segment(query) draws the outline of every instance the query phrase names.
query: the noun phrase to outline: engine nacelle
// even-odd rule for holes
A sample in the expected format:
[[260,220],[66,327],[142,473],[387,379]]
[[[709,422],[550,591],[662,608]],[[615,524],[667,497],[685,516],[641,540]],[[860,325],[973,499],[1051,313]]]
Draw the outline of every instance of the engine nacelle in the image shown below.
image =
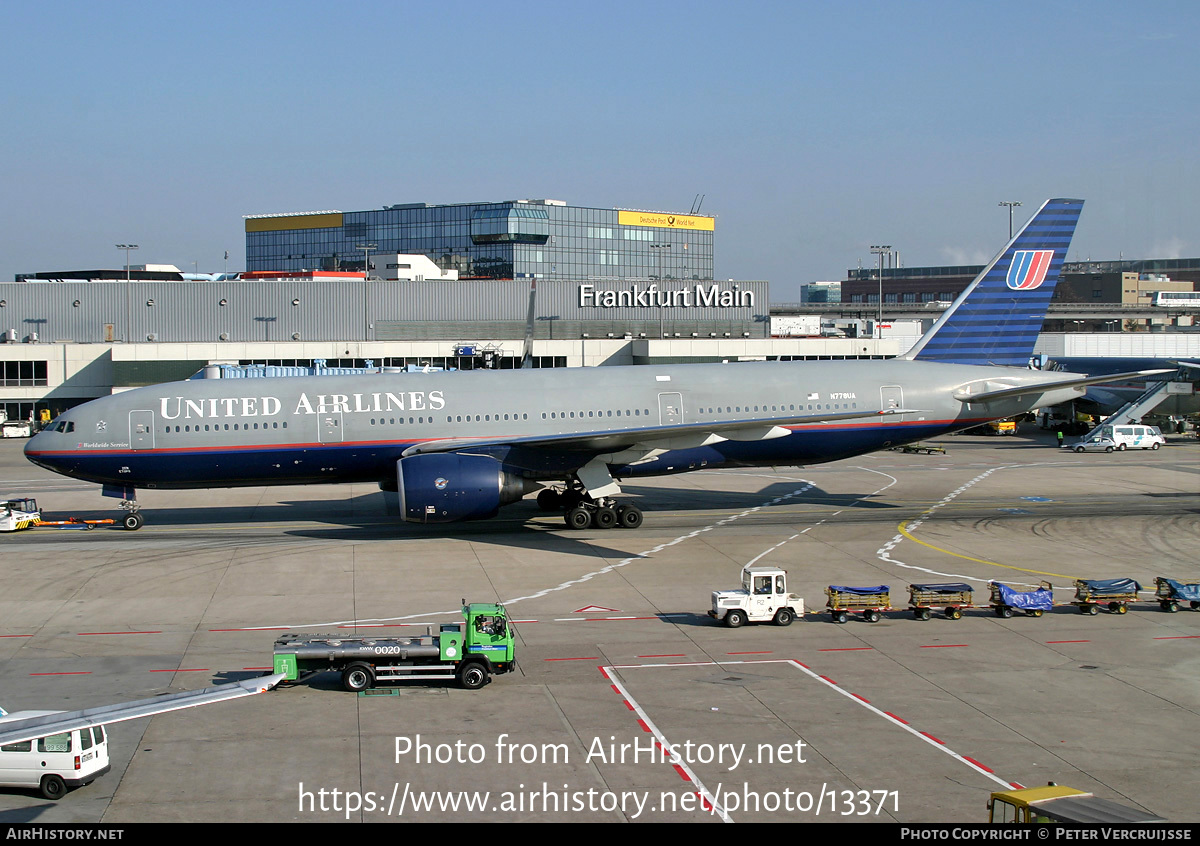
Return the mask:
[[518,500],[538,485],[504,470],[500,462],[490,456],[452,453],[432,453],[402,458],[397,463],[397,484],[401,517],[408,522],[437,523],[490,518],[496,516],[501,506]]

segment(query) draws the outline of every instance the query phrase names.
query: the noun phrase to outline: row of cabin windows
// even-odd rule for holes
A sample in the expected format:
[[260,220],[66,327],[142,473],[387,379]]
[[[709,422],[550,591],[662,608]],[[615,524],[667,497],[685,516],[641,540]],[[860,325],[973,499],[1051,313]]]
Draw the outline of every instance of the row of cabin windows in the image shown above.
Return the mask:
[[857,409],[857,402],[852,403],[818,403],[779,405],[746,406],[722,407],[711,407],[698,409],[703,414],[740,413],[760,412],[764,413],[768,411],[776,412],[810,411],[833,410],[850,410]]
[[588,411],[582,411],[542,412],[541,419],[564,419],[605,417],[620,417],[649,416],[649,409],[626,410]]
[[269,424],[265,423],[225,424],[204,424],[202,429],[200,424],[178,426],[164,426],[164,433],[196,432],[205,431],[243,431],[263,429],[286,429],[288,426],[287,422],[273,422]]
[[[498,414],[469,415],[447,416],[446,423],[461,422],[497,422],[501,420],[528,420],[528,414],[511,413],[502,415]],[[405,420],[401,418],[370,418],[370,425],[389,425],[404,424]],[[424,417],[410,418],[407,423],[412,424],[435,423],[434,419],[430,417],[427,422]]]

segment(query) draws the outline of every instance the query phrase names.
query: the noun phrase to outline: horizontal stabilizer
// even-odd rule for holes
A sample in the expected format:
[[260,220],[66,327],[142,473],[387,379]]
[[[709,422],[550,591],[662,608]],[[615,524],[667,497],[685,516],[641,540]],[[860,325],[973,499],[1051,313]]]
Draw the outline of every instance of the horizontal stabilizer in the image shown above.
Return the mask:
[[1175,371],[1169,370],[1143,370],[1124,373],[1085,377],[1060,381],[1045,381],[997,389],[988,389],[993,382],[983,382],[984,390],[977,392],[972,392],[971,388],[978,386],[982,383],[973,383],[954,392],[953,397],[963,403],[986,403],[1053,390],[1099,384],[1137,377],[1144,377],[1167,374]]

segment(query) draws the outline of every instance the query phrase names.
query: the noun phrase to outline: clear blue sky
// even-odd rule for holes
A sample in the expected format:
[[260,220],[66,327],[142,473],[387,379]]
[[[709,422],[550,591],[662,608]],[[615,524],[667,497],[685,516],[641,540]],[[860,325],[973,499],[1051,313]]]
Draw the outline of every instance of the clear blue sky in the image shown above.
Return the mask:
[[716,276],[771,281],[775,301],[795,299],[800,282],[841,278],[847,268],[872,263],[869,244],[892,244],[906,266],[987,261],[1007,237],[1006,200],[1021,200],[1020,221],[1053,195],[1087,199],[1071,258],[1200,256],[1200,5],[1193,2],[623,2],[211,2],[6,3],[0,147],[0,281],[25,271],[122,266],[116,243],[139,243],[134,260],[212,271],[244,267],[243,214],[548,197],[579,205],[685,211],[704,193],[703,212],[716,214]]

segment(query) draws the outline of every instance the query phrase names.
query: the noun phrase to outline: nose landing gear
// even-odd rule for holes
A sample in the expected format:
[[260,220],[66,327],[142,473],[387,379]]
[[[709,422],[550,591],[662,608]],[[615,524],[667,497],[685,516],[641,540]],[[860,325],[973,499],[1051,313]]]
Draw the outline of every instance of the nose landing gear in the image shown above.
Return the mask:
[[140,528],[144,523],[144,518],[139,509],[140,507],[136,500],[122,500],[119,507],[129,512],[119,521],[126,530],[135,531]]

